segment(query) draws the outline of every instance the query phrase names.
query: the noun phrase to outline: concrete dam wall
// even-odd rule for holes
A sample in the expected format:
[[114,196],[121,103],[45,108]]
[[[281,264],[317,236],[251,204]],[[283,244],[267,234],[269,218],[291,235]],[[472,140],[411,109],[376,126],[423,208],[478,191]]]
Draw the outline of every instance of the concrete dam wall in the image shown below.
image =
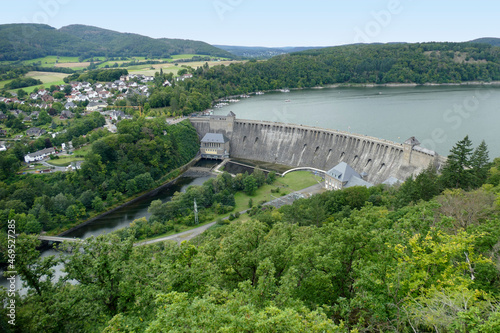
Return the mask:
[[201,138],[207,133],[222,133],[230,139],[230,157],[256,160],[287,165],[293,167],[313,167],[327,171],[341,162],[345,162],[352,166],[358,173],[367,173],[366,180],[375,184],[380,183],[392,176],[403,181],[412,174],[417,174],[432,164],[439,167],[443,162],[443,158],[433,152],[420,148],[417,141],[409,142],[402,144],[371,137],[339,131],[307,126],[261,121],[235,119],[234,115],[224,116],[213,116],[209,118],[189,118]]

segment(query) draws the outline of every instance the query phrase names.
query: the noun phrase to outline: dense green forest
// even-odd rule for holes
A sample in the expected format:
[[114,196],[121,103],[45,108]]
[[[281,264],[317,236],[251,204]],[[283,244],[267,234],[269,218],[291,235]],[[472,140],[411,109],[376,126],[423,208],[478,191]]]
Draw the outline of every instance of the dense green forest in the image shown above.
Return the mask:
[[479,38],[471,41],[471,42],[476,43],[483,43],[488,44],[494,46],[500,46],[500,38],[490,38],[486,37],[484,38]]
[[[303,88],[339,84],[432,83],[450,83],[479,81],[486,82],[500,80],[500,48],[484,44],[460,43],[418,43],[407,44],[356,45],[317,49],[273,57],[266,61],[251,61],[244,63],[235,63],[228,66],[200,67],[192,70],[194,78],[177,84],[183,88],[187,100],[201,100],[200,94],[204,99],[215,100],[222,97],[264,90],[271,90],[285,88]],[[158,80],[157,89],[153,91],[150,100],[151,107],[159,107],[172,106],[172,100],[176,102],[175,110],[179,104],[178,98],[172,96],[175,87],[161,87],[162,80]],[[186,112],[203,110],[184,105]],[[201,102],[200,107],[205,105]]]
[[[133,238],[122,240],[116,235],[98,236],[82,244],[83,251],[75,251],[69,256],[39,258],[35,247],[39,241],[30,236],[18,237],[16,269],[29,287],[28,296],[16,299],[17,310],[16,327],[7,325],[5,312],[0,316],[2,330],[6,332],[277,332],[495,332],[500,331],[500,256],[500,158],[489,164],[486,146],[482,143],[474,150],[467,136],[453,148],[441,177],[431,168],[397,188],[378,186],[371,188],[355,187],[339,191],[329,191],[280,208],[258,207],[247,217],[229,224],[221,223],[189,243],[133,247]],[[57,282],[52,281],[52,266],[63,261],[67,275]],[[453,178],[461,162],[469,166],[461,171],[468,181],[457,184]],[[221,175],[212,183],[222,185],[228,176]],[[71,243],[62,247],[71,251]]]
[[90,26],[78,25],[71,25],[58,29],[42,24],[5,24],[0,26],[0,61],[10,61],[34,59],[51,55],[60,56],[74,56],[88,58],[95,56],[123,57],[138,56],[167,58],[172,55],[179,54],[200,54],[221,57],[234,58],[232,54],[203,42],[177,39],[157,39],[130,33],[122,33]]
[[[93,115],[76,121],[60,136],[53,140],[54,145],[71,140],[82,143],[90,142],[91,148],[79,170],[73,172],[38,175],[34,174],[20,175],[14,174],[28,149],[37,150],[46,147],[47,140],[36,140],[26,147],[19,143],[5,152],[0,152],[1,169],[0,194],[0,224],[2,249],[0,262],[5,263],[5,252],[6,223],[8,219],[16,219],[18,232],[37,233],[42,231],[61,230],[85,220],[90,215],[102,212],[136,194],[154,188],[172,176],[170,172],[188,162],[195,156],[199,149],[198,136],[191,124],[186,122],[170,126],[165,123],[164,119],[146,120],[142,119],[124,120],[118,124],[118,133],[113,135],[104,129],[92,130],[104,124],[104,117],[95,112]],[[44,145],[37,148],[36,144]]]

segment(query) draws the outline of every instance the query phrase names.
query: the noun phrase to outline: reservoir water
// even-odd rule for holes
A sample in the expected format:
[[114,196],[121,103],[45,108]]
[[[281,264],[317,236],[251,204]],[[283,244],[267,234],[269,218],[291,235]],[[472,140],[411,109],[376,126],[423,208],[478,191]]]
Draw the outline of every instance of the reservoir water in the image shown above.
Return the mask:
[[238,119],[263,120],[306,125],[345,131],[372,136],[401,143],[413,135],[421,142],[423,147],[434,150],[440,154],[446,156],[455,143],[468,135],[476,147],[484,139],[488,145],[491,158],[500,157],[500,135],[498,135],[500,123],[500,87],[488,86],[418,86],[414,87],[329,88],[317,89],[293,90],[289,93],[269,92],[264,95],[251,97],[215,110],[214,114],[223,115],[233,111]]

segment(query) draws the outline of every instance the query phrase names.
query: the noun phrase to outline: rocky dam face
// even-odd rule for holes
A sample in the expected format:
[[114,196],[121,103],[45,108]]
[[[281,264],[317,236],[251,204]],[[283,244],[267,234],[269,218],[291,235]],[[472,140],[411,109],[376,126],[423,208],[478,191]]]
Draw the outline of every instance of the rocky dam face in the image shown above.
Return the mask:
[[230,139],[230,157],[256,160],[287,165],[291,167],[311,167],[327,171],[341,162],[346,162],[359,173],[364,174],[367,181],[374,184],[382,183],[389,178],[393,177],[403,181],[411,175],[416,175],[425,169],[431,164],[439,168],[444,163],[445,159],[434,152],[421,148],[417,140],[412,138],[402,143],[398,143],[362,135],[314,127],[262,121],[236,119],[235,115],[231,113],[227,116],[194,117],[189,119],[201,138],[207,133],[221,133]]

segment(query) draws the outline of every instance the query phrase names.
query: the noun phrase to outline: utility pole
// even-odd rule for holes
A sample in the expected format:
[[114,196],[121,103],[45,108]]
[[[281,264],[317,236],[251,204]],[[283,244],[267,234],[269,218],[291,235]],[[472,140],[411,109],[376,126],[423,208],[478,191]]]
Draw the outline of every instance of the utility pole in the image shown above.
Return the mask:
[[198,217],[198,211],[197,206],[196,199],[194,199],[194,205],[195,221],[196,226],[199,222]]

